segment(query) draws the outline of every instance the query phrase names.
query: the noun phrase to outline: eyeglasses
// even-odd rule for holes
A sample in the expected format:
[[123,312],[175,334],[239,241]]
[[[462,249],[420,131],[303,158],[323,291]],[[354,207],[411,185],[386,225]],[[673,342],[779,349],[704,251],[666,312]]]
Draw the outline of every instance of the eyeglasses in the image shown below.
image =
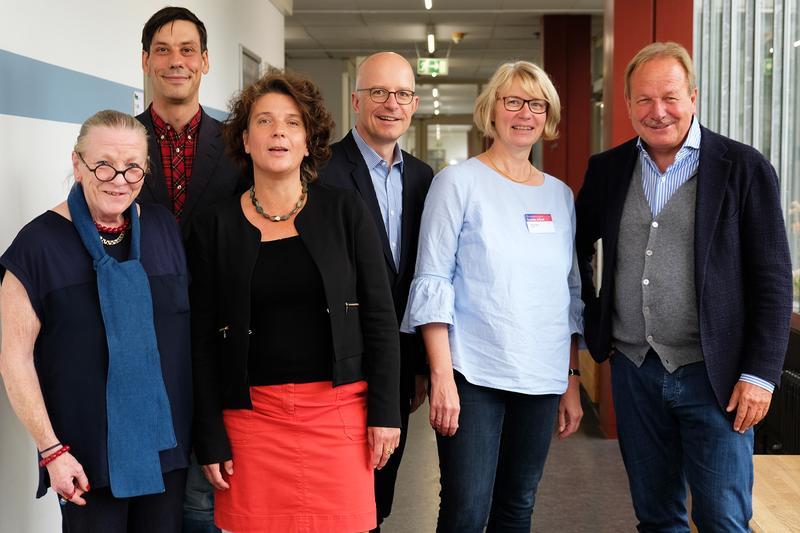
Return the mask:
[[538,99],[525,99],[513,96],[502,97],[504,108],[508,111],[518,111],[523,108],[524,104],[528,104],[530,111],[535,114],[542,114],[546,112],[549,105],[546,100]]
[[137,164],[133,164],[122,171],[116,169],[108,163],[100,163],[95,168],[91,168],[84,159],[81,153],[76,152],[81,161],[94,175],[96,179],[102,182],[109,182],[114,180],[116,176],[121,174],[126,182],[130,184],[138,183],[144,178],[146,171]]
[[376,87],[370,88],[356,89],[356,92],[367,91],[371,100],[375,103],[384,103],[389,99],[390,95],[395,95],[396,102],[401,105],[407,105],[411,103],[415,95],[414,91],[405,90],[391,91],[384,88]]

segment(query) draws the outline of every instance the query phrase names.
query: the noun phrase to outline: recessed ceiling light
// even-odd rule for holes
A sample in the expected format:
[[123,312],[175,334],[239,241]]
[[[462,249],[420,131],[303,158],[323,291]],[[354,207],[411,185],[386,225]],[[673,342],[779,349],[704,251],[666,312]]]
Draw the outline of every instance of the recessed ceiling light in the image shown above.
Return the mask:
[[432,0],[425,0],[424,4],[427,11],[428,10],[432,9]]
[[[434,87],[432,90],[432,95],[434,98],[438,98],[439,94],[439,92],[438,88]],[[800,44],[800,41],[798,41],[799,42]]]
[[440,114],[440,110],[438,109],[434,109],[434,115],[438,115]]

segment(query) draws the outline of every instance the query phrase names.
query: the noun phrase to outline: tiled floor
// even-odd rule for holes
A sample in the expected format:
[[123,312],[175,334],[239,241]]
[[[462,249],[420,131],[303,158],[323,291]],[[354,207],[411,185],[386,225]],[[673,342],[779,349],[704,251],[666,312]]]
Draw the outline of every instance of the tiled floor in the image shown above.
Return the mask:
[[[600,435],[596,419],[585,405],[586,414],[579,433],[563,441],[554,440],[538,491],[532,531],[566,533],[613,533],[635,531],[635,520],[631,506],[628,485],[616,440],[607,440]],[[393,512],[382,528],[383,533],[426,533],[434,531],[438,509],[438,466],[434,434],[427,422],[428,408],[427,403],[411,418],[409,440],[399,475]]]

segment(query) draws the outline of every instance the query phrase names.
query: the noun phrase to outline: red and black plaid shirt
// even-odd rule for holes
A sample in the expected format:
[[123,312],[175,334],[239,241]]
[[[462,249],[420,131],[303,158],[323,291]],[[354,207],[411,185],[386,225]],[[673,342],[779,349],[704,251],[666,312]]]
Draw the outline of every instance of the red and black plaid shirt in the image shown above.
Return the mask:
[[200,109],[181,132],[177,132],[159,116],[151,106],[150,110],[160,151],[163,172],[165,181],[172,204],[172,210],[176,218],[180,220],[185,201],[192,172],[193,161],[197,142],[197,135],[202,114]]

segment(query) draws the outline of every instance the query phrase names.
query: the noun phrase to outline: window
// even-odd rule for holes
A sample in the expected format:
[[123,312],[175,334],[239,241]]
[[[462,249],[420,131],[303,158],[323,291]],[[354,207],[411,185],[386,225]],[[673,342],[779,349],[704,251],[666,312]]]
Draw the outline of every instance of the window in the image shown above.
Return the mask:
[[241,58],[241,70],[240,89],[243,89],[259,79],[261,74],[261,58],[257,55],[240,44]]
[[695,4],[695,47],[694,54],[699,86],[698,118],[704,125],[715,131],[755,147],[771,161],[779,176],[783,211],[787,226],[794,276],[794,312],[800,312],[800,88],[800,11],[797,0],[697,0]]

